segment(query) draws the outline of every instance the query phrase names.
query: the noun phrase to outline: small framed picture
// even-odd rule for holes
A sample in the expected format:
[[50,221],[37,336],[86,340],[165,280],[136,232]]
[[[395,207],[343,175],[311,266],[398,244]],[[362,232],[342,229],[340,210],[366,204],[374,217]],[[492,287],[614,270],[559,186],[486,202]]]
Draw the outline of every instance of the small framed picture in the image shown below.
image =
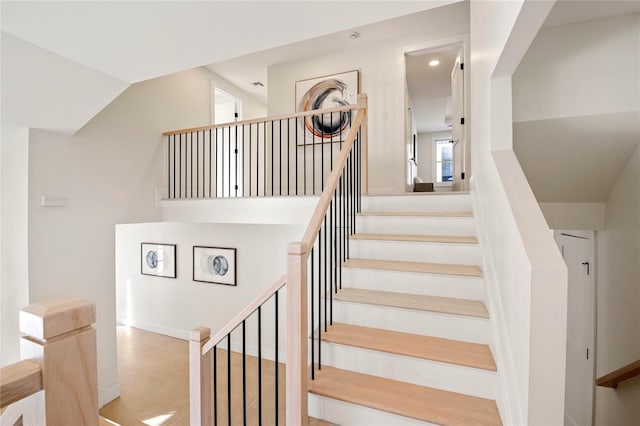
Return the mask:
[[199,282],[214,283],[235,286],[237,285],[236,278],[236,248],[231,248],[193,246],[193,280]]
[[161,277],[176,278],[176,244],[141,243],[141,274]]

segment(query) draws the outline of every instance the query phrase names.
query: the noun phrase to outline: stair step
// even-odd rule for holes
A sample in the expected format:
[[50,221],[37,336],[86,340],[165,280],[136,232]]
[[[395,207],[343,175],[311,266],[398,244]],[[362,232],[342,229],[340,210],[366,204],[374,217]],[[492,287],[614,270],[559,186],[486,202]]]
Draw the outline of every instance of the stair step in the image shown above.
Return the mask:
[[339,323],[334,323],[322,337],[324,341],[401,355],[435,361],[482,369],[496,371],[495,363],[488,345],[484,345],[453,340],[412,334]]
[[413,262],[385,260],[352,258],[347,260],[342,265],[346,267],[385,270],[390,270],[408,272],[415,272],[437,274],[443,274],[469,276],[482,277],[482,272],[478,266],[472,265],[429,263]]
[[489,315],[482,301],[423,295],[350,288],[342,288],[337,295],[333,299],[347,302],[371,304],[385,306],[426,311],[483,318],[489,318]]
[[435,193],[424,193],[425,195],[408,194],[381,196],[363,196],[362,203],[362,210],[367,211],[468,211],[472,210],[472,196],[468,193],[448,193],[439,192]]
[[455,236],[433,235],[420,235],[398,234],[386,234],[364,233],[358,233],[350,236],[351,239],[362,240],[372,240],[395,241],[420,242],[441,243],[477,244],[478,240],[472,236]]
[[406,212],[398,211],[368,211],[364,212],[361,212],[356,215],[361,216],[391,216],[404,217],[408,216],[421,217],[473,217],[473,212],[469,211],[410,211]]
[[316,379],[309,382],[309,389],[311,393],[388,412],[422,421],[445,425],[468,425],[472,424],[493,425],[500,425],[501,421],[495,401],[447,391],[440,390],[359,373],[323,366],[321,370],[316,372]]

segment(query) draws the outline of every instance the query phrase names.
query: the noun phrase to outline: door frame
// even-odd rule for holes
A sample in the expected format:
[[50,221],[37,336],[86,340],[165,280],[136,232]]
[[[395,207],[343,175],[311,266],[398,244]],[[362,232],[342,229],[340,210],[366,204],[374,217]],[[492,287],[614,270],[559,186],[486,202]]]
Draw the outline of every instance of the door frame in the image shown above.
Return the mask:
[[598,304],[598,270],[597,243],[598,233],[594,230],[553,230],[554,240],[558,243],[556,236],[559,235],[571,237],[584,238],[586,233],[591,241],[590,247],[591,251],[590,260],[592,264],[590,266],[592,270],[590,274],[591,278],[592,302],[591,306],[593,322],[593,328],[591,331],[592,345],[592,357],[593,361],[592,370],[592,375],[593,379],[591,382],[592,389],[591,408],[591,425],[595,425],[596,385],[595,386],[598,351],[597,344],[597,338],[598,312],[597,308]]
[[[414,55],[460,46],[462,50],[462,55],[465,66],[465,71],[470,71],[470,34],[463,35],[437,40],[418,43],[407,46],[400,52],[399,61],[402,67],[402,73],[406,88],[406,55]],[[465,132],[464,150],[466,153],[464,160],[463,169],[465,176],[462,187],[462,191],[468,191],[470,187],[469,181],[472,175],[470,148],[471,141],[469,127],[471,122],[470,109],[470,73],[467,73],[464,82],[463,93],[464,101]],[[411,135],[407,133],[406,125],[403,131],[403,149],[404,165],[403,176],[407,176],[409,172],[409,162],[407,141],[411,141]],[[404,90],[402,106],[408,105],[408,90]],[[405,108],[404,112],[405,116],[405,124],[409,118],[406,116],[412,112]],[[406,187],[405,183],[402,187]]]

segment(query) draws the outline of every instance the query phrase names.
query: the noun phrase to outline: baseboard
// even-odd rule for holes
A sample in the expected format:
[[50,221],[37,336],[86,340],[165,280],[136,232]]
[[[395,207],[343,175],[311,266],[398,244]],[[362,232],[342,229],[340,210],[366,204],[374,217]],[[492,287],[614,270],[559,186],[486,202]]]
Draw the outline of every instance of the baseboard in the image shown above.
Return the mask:
[[105,405],[114,400],[120,396],[120,386],[121,385],[117,384],[109,388],[100,388],[98,394],[98,405],[100,409]]
[[136,328],[176,338],[183,340],[189,340],[189,331],[182,330],[151,323],[149,323],[132,319],[122,318],[117,320],[118,324],[129,326]]

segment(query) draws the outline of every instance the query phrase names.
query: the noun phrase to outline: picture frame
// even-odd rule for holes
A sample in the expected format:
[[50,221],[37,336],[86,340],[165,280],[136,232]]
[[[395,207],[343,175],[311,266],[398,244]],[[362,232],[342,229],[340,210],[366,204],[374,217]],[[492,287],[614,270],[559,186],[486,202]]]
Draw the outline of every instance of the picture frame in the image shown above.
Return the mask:
[[236,248],[230,248],[198,246],[193,246],[193,281],[198,282],[220,284],[232,286],[237,286],[237,279]]
[[159,243],[141,242],[141,274],[145,275],[169,278],[177,278],[176,263],[176,244],[171,244]]
[[[357,96],[359,92],[359,70],[355,70],[298,81],[295,84],[295,102],[296,112],[302,112],[357,104]],[[316,116],[306,116],[300,122],[305,137],[298,139],[297,146],[303,145],[339,142],[343,140],[343,136],[349,128],[350,119],[349,112],[343,112]]]

